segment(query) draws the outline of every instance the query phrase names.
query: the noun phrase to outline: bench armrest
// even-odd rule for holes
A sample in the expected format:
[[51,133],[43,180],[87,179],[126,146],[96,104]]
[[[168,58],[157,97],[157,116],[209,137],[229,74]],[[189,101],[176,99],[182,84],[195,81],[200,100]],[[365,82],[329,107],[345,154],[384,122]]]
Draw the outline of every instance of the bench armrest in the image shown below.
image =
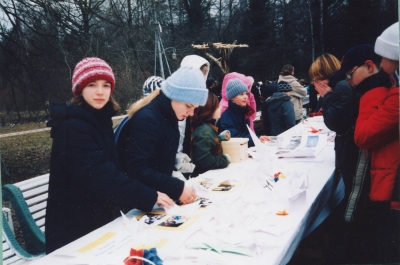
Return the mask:
[[[11,204],[14,210],[22,232],[23,236],[25,242],[26,250],[29,254],[36,255],[40,255],[45,253],[45,236],[44,234],[37,225],[31,214],[23,196],[21,192],[15,185],[11,184],[5,184],[2,189],[2,194],[3,202],[8,200]],[[4,226],[4,220],[3,223]]]

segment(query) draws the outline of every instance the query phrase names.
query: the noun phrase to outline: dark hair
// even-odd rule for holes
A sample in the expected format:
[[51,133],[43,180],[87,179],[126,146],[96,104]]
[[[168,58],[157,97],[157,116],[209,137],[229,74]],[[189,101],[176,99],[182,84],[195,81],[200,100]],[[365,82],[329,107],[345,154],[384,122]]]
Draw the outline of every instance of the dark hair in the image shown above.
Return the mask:
[[212,122],[213,120],[213,115],[218,108],[219,106],[219,102],[217,96],[211,92],[208,93],[208,98],[206,104],[195,109],[193,117],[191,119],[193,128],[194,127],[195,128],[203,124],[203,123]]
[[294,67],[291,65],[288,64],[286,65],[282,68],[282,72],[280,74],[283,76],[292,75],[293,70],[294,72]]
[[[71,99],[71,103],[75,104],[79,106],[83,106],[84,104],[88,104],[83,97],[82,94],[78,94],[80,95],[76,95]],[[114,111],[118,111],[120,110],[120,106],[119,105],[114,99],[111,95],[110,98],[107,104],[105,105],[108,105],[109,104]]]

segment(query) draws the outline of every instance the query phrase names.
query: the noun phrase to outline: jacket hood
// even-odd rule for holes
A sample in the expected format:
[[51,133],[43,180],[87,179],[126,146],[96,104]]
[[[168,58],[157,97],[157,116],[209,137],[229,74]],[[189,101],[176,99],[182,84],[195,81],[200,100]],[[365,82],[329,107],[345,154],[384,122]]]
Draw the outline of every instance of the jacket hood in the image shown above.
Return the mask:
[[204,78],[206,82],[209,73],[210,67],[210,63],[204,58],[200,56],[196,55],[188,55],[183,58],[180,65],[181,67],[186,66],[191,66],[191,67],[200,69],[201,66],[205,64],[209,65],[208,66],[208,70],[206,75],[204,75]]
[[240,73],[234,72],[226,74],[223,80],[221,92],[222,98],[228,101],[227,97],[226,96],[226,86],[227,84],[230,80],[235,78],[240,80],[245,83],[248,88],[249,93],[251,90],[251,88],[254,82],[254,79],[250,76],[246,76]]
[[268,104],[268,108],[272,110],[276,110],[286,101],[290,101],[291,97],[288,95],[284,93],[280,92],[275,92],[272,96],[267,99],[266,102]]
[[381,87],[391,88],[392,84],[391,83],[390,76],[383,71],[383,69],[382,68],[379,72],[366,78],[355,87],[354,90],[359,93],[364,94],[370,90],[374,88]]

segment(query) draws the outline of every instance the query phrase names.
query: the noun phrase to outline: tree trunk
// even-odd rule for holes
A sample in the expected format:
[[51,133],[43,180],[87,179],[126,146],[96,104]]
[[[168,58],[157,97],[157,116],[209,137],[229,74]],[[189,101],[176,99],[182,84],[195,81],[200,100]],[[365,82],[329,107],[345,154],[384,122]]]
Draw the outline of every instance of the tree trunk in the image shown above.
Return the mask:
[[311,52],[312,62],[314,62],[315,58],[315,52],[314,41],[313,26],[313,22],[311,9],[311,5],[310,1],[312,0],[308,0],[308,8],[310,19],[310,24],[311,40]]
[[323,0],[320,0],[320,38],[321,48],[321,52],[324,53],[324,49],[323,34]]

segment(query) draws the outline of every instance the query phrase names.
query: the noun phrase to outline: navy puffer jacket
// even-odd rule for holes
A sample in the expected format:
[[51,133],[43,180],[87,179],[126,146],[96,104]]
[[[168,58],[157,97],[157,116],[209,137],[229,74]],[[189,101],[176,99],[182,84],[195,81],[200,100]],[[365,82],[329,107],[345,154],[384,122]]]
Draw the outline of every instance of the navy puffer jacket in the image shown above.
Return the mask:
[[236,137],[247,138],[249,139],[248,146],[251,147],[255,145],[252,140],[249,132],[246,125],[250,125],[250,120],[245,118],[245,116],[248,111],[248,107],[242,107],[238,105],[231,101],[229,101],[227,109],[222,113],[221,117],[218,122],[218,128],[220,133],[225,130],[229,130],[231,134],[231,137]]
[[178,127],[178,121],[175,113],[171,105],[171,100],[162,93],[156,97],[147,105],[138,110],[123,128],[117,142],[118,155],[122,170],[129,176],[134,178],[155,189],[166,194],[173,199],[179,199],[183,191],[184,186],[184,182],[171,176],[174,169],[176,153],[178,148],[180,134]]
[[120,216],[119,210],[125,208],[130,209],[137,208],[144,211],[151,211],[158,197],[156,190],[148,187],[143,184],[128,177],[118,169],[118,162],[113,137],[112,122],[111,118],[114,112],[110,110],[110,106],[106,105],[103,109],[97,110],[87,105],[83,107],[68,103],[53,103],[51,110],[51,119],[47,125],[51,130],[53,141],[51,157],[49,187],[46,214],[46,252],[49,253],[69,243],[106,224]]

